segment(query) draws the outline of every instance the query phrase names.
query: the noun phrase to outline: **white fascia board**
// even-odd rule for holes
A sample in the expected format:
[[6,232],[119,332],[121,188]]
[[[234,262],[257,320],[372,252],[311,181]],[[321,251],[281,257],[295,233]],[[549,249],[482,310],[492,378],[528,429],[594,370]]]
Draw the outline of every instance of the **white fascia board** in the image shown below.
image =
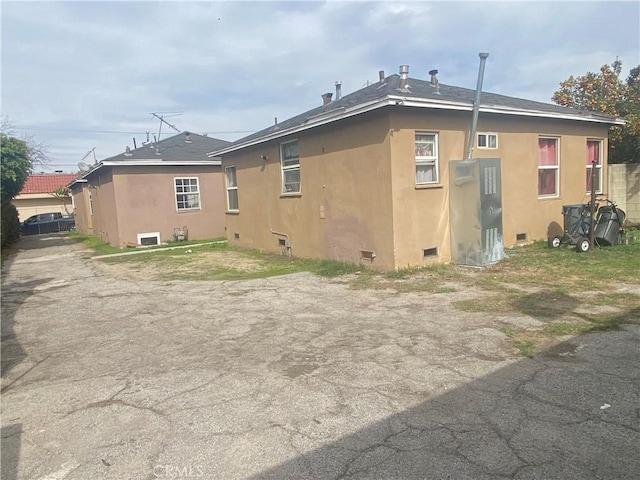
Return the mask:
[[594,117],[587,114],[566,114],[558,112],[547,112],[532,110],[511,109],[503,107],[481,107],[479,112],[486,113],[493,113],[511,115],[538,117],[554,119],[570,120],[597,123],[602,123],[610,125],[625,125],[626,121],[621,118],[617,118],[610,120]]
[[[303,131],[346,118],[380,108],[393,105],[409,107],[466,111],[472,112],[474,106],[467,103],[444,101],[415,97],[407,97],[391,95],[384,98],[358,105],[347,109],[341,108],[309,118],[305,123],[288,129],[275,131],[270,134],[254,139],[244,143],[213,151],[207,154],[210,157],[223,155],[229,153]],[[479,112],[484,113],[490,113],[582,121],[587,122],[621,125],[626,123],[624,119],[618,118],[611,120],[584,115],[576,114],[550,112],[494,106],[493,107],[481,106]]]
[[123,160],[117,161],[105,161],[101,162],[102,166],[199,166],[203,165],[210,166],[220,166],[222,161],[218,159],[212,160],[174,161],[166,161],[155,159],[137,159],[129,161]]
[[283,137],[343,119],[390,105],[394,105],[396,101],[392,101],[387,98],[377,100],[357,105],[348,109],[341,108],[308,119],[306,123],[292,127],[288,129],[275,131],[269,134],[232,147],[225,148],[211,152],[207,155],[214,156],[218,156]]
[[139,159],[127,161],[114,161],[104,160],[95,165],[81,177],[83,179],[77,179],[73,182],[69,184],[70,187],[73,183],[81,181],[86,182],[86,177],[94,173],[103,167],[126,166],[221,166],[222,163],[220,158],[215,157],[210,160],[178,161],[164,161],[156,159]]
[[[618,118],[611,120],[591,116],[587,114],[577,114],[554,112],[549,112],[537,110],[519,109],[496,106],[481,106],[479,110],[482,113],[489,113],[547,118],[573,120],[600,123],[622,125],[626,123],[624,119]],[[392,96],[388,98],[396,99],[398,105],[413,107],[456,110],[469,111],[473,111],[473,106],[466,103],[462,103],[433,100],[435,99],[397,97]]]
[[66,188],[70,188],[77,183],[87,183],[87,180],[84,178],[78,178],[76,179],[75,179],[66,185]]

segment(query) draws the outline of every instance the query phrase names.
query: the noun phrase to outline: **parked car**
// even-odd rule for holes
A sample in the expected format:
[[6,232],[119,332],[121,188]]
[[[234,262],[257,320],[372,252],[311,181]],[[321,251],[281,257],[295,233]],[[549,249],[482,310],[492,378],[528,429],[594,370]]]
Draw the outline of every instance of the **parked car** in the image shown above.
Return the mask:
[[75,226],[75,220],[74,216],[64,216],[59,212],[48,212],[50,213],[37,214],[30,217],[20,224],[22,235],[27,235],[51,233],[74,230]]

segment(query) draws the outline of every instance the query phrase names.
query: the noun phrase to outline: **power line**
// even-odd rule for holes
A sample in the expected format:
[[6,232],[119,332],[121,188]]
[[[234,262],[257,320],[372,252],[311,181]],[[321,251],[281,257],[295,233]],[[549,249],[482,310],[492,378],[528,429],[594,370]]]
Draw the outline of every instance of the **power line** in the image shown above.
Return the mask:
[[[69,129],[61,129],[45,127],[31,126],[25,125],[27,126],[13,126],[13,128],[20,130],[45,131],[77,133],[90,133],[113,134],[142,135],[146,135],[146,131],[142,132],[138,131],[122,131],[100,130],[91,130]],[[256,130],[237,130],[235,131],[217,131],[213,132],[209,131],[206,133],[210,135],[215,134],[222,134],[245,133],[252,133]]]

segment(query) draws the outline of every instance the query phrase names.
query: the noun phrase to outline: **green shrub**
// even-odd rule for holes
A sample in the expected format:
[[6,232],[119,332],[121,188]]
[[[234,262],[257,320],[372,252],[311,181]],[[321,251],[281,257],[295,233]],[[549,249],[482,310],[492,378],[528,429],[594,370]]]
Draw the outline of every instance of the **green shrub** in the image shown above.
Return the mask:
[[3,249],[19,239],[20,235],[20,224],[17,209],[12,203],[4,203],[1,207],[1,245]]

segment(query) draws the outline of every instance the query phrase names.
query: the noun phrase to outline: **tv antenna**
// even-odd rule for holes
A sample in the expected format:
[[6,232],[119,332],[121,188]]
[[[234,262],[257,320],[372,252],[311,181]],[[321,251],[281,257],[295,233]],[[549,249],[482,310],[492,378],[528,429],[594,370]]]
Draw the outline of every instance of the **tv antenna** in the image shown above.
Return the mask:
[[156,153],[159,154],[157,142],[160,141],[161,136],[161,132],[163,123],[177,132],[180,133],[180,130],[172,124],[166,121],[164,117],[169,117],[181,115],[183,114],[180,112],[159,112],[155,113],[151,113],[152,116],[156,118],[160,121],[157,139],[156,140]]
[[81,163],[83,163],[86,158],[93,153],[94,164],[98,163],[97,162],[95,151],[97,147],[94,147],[85,154],[81,160]]

